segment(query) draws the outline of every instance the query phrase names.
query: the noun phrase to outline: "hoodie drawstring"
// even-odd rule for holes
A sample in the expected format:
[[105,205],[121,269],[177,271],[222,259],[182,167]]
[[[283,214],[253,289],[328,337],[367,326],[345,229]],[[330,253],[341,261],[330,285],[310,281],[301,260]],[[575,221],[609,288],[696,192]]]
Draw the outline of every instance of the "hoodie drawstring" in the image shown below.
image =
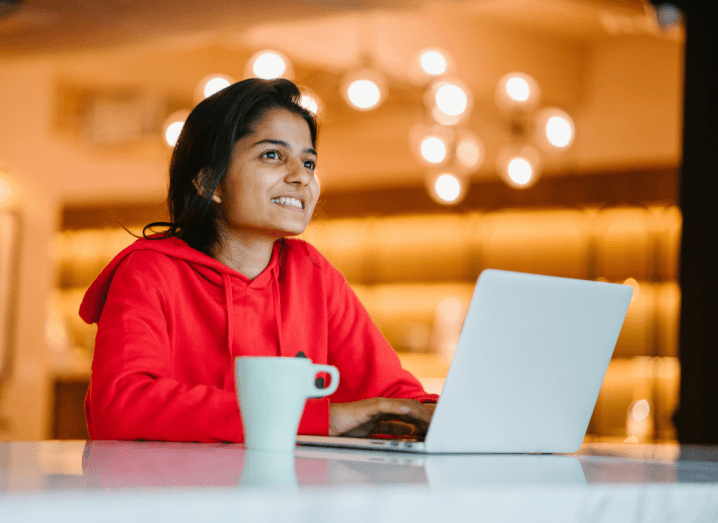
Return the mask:
[[227,346],[230,358],[230,367],[229,371],[225,376],[225,390],[232,388],[234,377],[234,366],[233,343],[233,320],[234,316],[233,311],[233,300],[231,284],[231,279],[228,274],[222,272],[222,277],[225,293],[227,316]]
[[282,343],[282,333],[283,333],[281,317],[281,308],[279,284],[277,278],[272,278],[273,286],[273,298],[275,313],[275,317],[277,329],[278,356],[288,356],[293,357],[293,354],[283,354],[283,347],[286,349],[287,345]]

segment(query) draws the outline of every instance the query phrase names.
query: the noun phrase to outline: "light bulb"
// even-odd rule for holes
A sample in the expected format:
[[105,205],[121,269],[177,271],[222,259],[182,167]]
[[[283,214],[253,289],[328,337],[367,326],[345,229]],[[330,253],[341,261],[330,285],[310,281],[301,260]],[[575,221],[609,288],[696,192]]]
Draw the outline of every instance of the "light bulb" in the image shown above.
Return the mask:
[[462,88],[457,85],[451,84],[447,84],[440,87],[436,92],[435,98],[436,106],[444,113],[450,116],[458,116],[465,112],[468,106],[468,97]]
[[445,75],[454,69],[453,61],[449,53],[444,50],[436,48],[426,48],[415,54],[410,64],[408,72],[409,79],[414,85],[423,86],[440,76]]
[[183,128],[184,122],[172,122],[167,128],[165,132],[165,140],[169,146],[174,147],[176,144]]
[[510,159],[508,166],[508,177],[518,185],[526,185],[531,180],[533,173],[533,169],[530,163],[525,158],[518,157]]
[[206,82],[204,87],[203,92],[205,98],[211,96],[216,93],[229,86],[230,82],[227,78],[221,77],[213,77]]
[[185,110],[181,110],[173,113],[166,119],[163,128],[163,135],[166,142],[170,147],[174,147],[176,144],[183,128],[185,121],[189,115],[189,111]]
[[524,102],[529,99],[530,87],[528,83],[524,78],[518,77],[511,77],[506,83],[505,89],[509,97],[518,102]]
[[427,161],[434,164],[442,162],[446,156],[446,145],[441,139],[435,136],[429,136],[422,141],[420,148],[422,157]]
[[445,171],[433,174],[428,172],[425,181],[427,190],[431,198],[438,203],[445,205],[454,205],[462,201],[466,195],[468,186],[468,181],[467,179],[452,172]]
[[435,76],[440,75],[445,73],[447,69],[447,62],[444,56],[440,52],[433,50],[428,50],[421,53],[419,61],[422,69],[427,73]]
[[292,74],[292,68],[291,63],[287,57],[278,51],[270,50],[265,50],[257,53],[251,57],[247,65],[248,66],[247,75],[264,79],[287,78],[291,78]]
[[539,126],[538,132],[548,146],[559,148],[567,148],[572,144],[575,137],[575,128],[572,118],[565,112],[556,108],[547,108],[541,110],[537,117],[537,122]]
[[500,108],[507,111],[520,110],[527,110],[537,107],[540,97],[540,90],[538,84],[530,75],[519,72],[514,72],[503,76],[499,81],[496,88],[495,97],[495,101]]
[[3,171],[0,171],[0,205],[11,200],[14,192],[12,187],[9,182],[3,179],[2,175],[4,174]]
[[356,109],[361,110],[370,110],[376,108],[385,99],[386,85],[382,75],[375,71],[370,69],[364,69],[362,70],[348,74],[343,81],[341,91],[347,103]]
[[434,187],[436,192],[439,197],[446,202],[452,202],[457,199],[461,191],[461,184],[457,178],[450,174],[442,174],[436,178]]
[[539,175],[540,161],[540,155],[533,147],[525,146],[518,148],[513,146],[509,146],[502,149],[499,153],[497,166],[499,173],[506,183],[511,186],[517,188],[527,188],[533,185],[537,180]]
[[455,154],[458,165],[469,170],[477,170],[482,164],[484,155],[483,148],[483,144],[479,138],[472,132],[464,130],[458,136]]
[[347,89],[347,95],[352,103],[357,107],[361,109],[369,109],[377,105],[380,99],[381,95],[379,86],[371,80],[367,79],[359,79],[351,83]]
[[439,80],[434,82],[424,94],[424,101],[433,119],[438,123],[445,126],[452,126],[464,120],[470,113],[473,103],[473,96],[469,88],[462,82],[455,79],[449,80]]
[[647,419],[650,413],[650,403],[644,399],[640,399],[642,400],[635,401],[631,409],[631,415],[635,421],[643,421]]
[[317,114],[319,106],[317,102],[313,96],[306,94],[302,94],[300,100],[300,105],[308,111],[313,114]]

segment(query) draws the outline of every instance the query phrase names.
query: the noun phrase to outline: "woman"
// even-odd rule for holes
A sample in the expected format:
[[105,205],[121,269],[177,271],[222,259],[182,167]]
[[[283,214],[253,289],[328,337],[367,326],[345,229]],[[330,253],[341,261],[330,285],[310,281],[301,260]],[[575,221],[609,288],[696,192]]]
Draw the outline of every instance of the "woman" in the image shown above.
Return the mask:
[[308,243],[284,238],[302,233],[310,221],[320,191],[315,176],[317,127],[313,116],[298,104],[299,90],[290,81],[249,79],[235,84],[202,101],[189,115],[172,156],[168,200],[171,222],[151,224],[169,226],[165,233],[139,239],[115,258],[89,287],[79,313],[87,323],[98,323],[91,382],[85,404],[88,431],[92,439],[139,439],[185,441],[242,441],[242,424],[235,393],[233,358],[242,355],[309,357],[316,363],[336,365],[341,375],[339,388],[330,398],[308,399],[298,432],[319,435],[366,435],[376,431],[415,430],[426,431],[437,397],[426,393],[416,379],[405,371],[340,273]]

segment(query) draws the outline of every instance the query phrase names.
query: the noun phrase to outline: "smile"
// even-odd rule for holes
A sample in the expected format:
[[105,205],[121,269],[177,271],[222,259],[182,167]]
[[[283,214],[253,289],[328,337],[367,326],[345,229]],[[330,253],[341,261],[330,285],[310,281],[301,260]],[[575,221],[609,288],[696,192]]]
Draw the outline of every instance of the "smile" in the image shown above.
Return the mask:
[[304,208],[303,202],[294,198],[288,197],[280,197],[278,198],[273,198],[270,200],[274,203],[281,205],[292,206],[300,209]]

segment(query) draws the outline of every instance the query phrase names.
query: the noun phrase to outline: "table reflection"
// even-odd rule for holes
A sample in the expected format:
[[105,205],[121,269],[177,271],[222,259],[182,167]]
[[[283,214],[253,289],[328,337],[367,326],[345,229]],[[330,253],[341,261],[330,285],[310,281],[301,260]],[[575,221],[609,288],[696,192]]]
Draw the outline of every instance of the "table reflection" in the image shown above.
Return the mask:
[[626,446],[585,448],[577,455],[418,455],[371,451],[298,447],[292,452],[246,451],[242,445],[144,442],[91,441],[87,442],[21,442],[0,444],[0,491],[156,489],[193,488],[247,488],[266,487],[297,490],[312,488],[354,486],[409,485],[436,490],[477,486],[573,486],[617,484],[635,484],[718,483],[718,464],[711,459],[716,454],[714,449],[692,451],[689,456],[664,448],[658,456],[655,450]]

